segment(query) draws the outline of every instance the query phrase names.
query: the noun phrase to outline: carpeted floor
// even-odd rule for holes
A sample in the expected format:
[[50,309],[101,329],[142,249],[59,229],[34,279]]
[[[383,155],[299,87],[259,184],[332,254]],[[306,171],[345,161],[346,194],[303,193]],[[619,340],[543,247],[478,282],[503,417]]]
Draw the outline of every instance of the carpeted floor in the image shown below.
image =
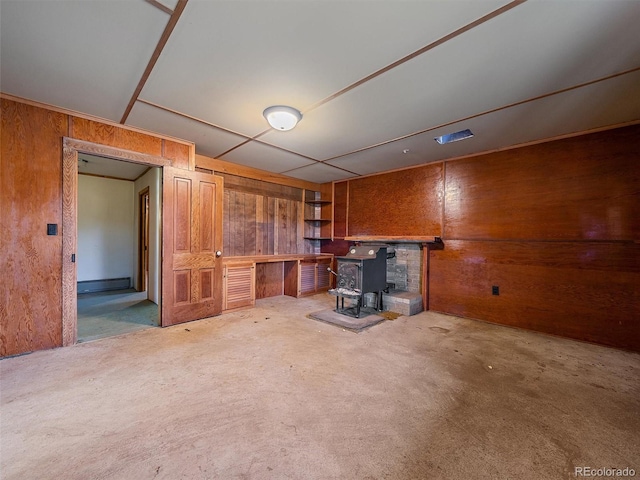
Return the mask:
[[158,306],[147,299],[147,292],[138,292],[132,289],[115,291],[84,294],[78,295],[78,343],[127,333],[157,326],[159,317]]
[[331,308],[336,302],[326,293],[297,299],[284,296],[256,300],[256,307],[167,328],[151,328],[126,335],[0,360],[1,395],[0,476],[3,480],[43,479],[246,480],[402,480],[501,479],[538,480],[576,479],[576,469],[629,468],[640,474],[640,355],[428,311],[383,322],[356,334],[306,317],[309,313]]

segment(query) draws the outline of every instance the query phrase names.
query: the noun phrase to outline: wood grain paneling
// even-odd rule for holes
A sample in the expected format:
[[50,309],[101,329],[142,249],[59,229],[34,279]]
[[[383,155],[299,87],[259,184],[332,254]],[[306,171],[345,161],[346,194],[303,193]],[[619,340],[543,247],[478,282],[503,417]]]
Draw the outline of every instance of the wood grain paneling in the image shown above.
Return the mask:
[[223,222],[224,236],[224,250],[226,256],[251,256],[269,254],[278,254],[299,253],[299,230],[301,202],[280,198],[273,198],[239,191],[231,189],[224,189],[224,218]]
[[256,223],[257,195],[245,194],[244,215],[243,223],[244,227],[242,231],[244,238],[243,242],[245,255],[257,254],[256,243]]
[[191,210],[192,203],[191,199],[192,193],[192,180],[179,178],[175,180],[173,187],[173,224],[173,253],[189,253],[191,245],[191,227],[192,223]]
[[214,279],[215,269],[199,269],[200,281],[200,290],[199,295],[201,300],[212,300],[216,293],[214,290],[215,281]]
[[445,234],[446,238],[477,239],[597,240],[631,240],[640,238],[640,223],[638,187],[640,183],[640,125],[621,129],[576,137],[528,147],[450,162],[446,165],[446,187]]
[[303,190],[295,187],[285,185],[281,185],[249,178],[245,178],[229,174],[218,174],[225,179],[224,181],[225,189],[234,190],[263,196],[274,197],[298,201],[302,201],[302,196]]
[[163,140],[163,154],[162,156],[172,161],[172,166],[179,168],[189,169],[190,165],[190,157],[193,146],[186,144],[168,140]]
[[200,189],[199,196],[200,194],[200,220],[199,224],[201,228],[199,232],[200,238],[200,252],[213,253],[215,250],[215,244],[214,240],[215,234],[215,208],[216,204],[215,193],[215,185],[203,184]]
[[346,181],[335,183],[334,190],[333,209],[334,207],[333,227],[334,231],[333,236],[336,238],[344,238],[347,234],[347,217],[348,195],[348,188],[349,182]]
[[124,128],[78,117],[72,117],[73,138],[99,144],[105,145],[161,157],[162,155],[162,139],[160,138]]
[[63,211],[62,230],[63,234],[62,257],[62,346],[69,346],[77,343],[77,269],[75,261],[75,254],[77,250],[77,232],[78,162],[78,151],[64,144],[63,149],[63,182],[62,189]]
[[284,277],[283,262],[275,262],[271,263],[260,263],[256,264],[256,299],[266,298],[285,294],[284,293]]
[[[574,242],[496,242],[451,240],[446,242],[444,250],[431,252],[430,267],[430,308],[436,311],[544,332],[597,343],[636,350],[640,350],[640,245],[636,243]],[[492,285],[499,286],[499,296],[492,295]]]
[[[335,184],[335,228],[340,232],[343,212],[347,212],[347,237],[439,235],[433,231],[419,230],[436,218],[438,205],[442,207],[444,250],[429,251],[428,273],[423,273],[428,304],[433,310],[619,347],[640,350],[640,167],[640,124],[480,156],[448,161],[443,164],[444,182],[440,191],[434,175],[424,175],[426,166],[348,181],[346,195],[342,183]],[[492,284],[500,287],[500,296],[491,295]]]
[[441,235],[442,221],[443,163],[424,165],[418,168],[388,173],[349,181],[348,199],[348,236],[365,236],[369,235],[382,236],[402,236]]
[[195,154],[195,160],[196,166],[211,170],[220,175],[229,174],[240,177],[250,179],[254,179],[274,184],[291,186],[300,189],[305,189],[317,191],[324,191],[330,188],[331,184],[319,184],[298,179],[283,175],[225,161],[201,155]]
[[[67,115],[36,107],[2,99],[1,131],[0,210],[2,229],[0,236],[0,252],[2,275],[2,295],[0,299],[0,355],[4,356],[60,346],[62,342],[61,316],[62,224],[62,138],[68,131]],[[47,236],[48,223],[58,224],[58,235]]]

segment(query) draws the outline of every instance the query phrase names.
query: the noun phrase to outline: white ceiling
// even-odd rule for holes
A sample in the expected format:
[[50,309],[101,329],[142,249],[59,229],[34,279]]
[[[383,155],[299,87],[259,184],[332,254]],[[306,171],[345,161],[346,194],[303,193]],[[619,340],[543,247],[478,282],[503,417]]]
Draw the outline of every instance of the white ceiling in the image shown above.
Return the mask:
[[151,167],[145,165],[123,161],[116,160],[82,153],[78,155],[78,173],[81,174],[111,178],[125,180],[134,181],[148,171]]
[[[456,157],[640,120],[640,0],[437,0],[294,0],[252,1],[222,0],[147,0],[0,0],[0,91],[6,93],[195,142],[197,153],[244,165],[320,183]],[[261,111],[278,103],[301,109],[304,118],[293,131],[270,131]],[[442,147],[433,140],[435,136],[468,128],[474,132],[474,138]],[[158,45],[164,46],[148,77],[143,74]],[[173,17],[175,25],[164,44],[160,38]],[[134,99],[130,113],[126,106]]]

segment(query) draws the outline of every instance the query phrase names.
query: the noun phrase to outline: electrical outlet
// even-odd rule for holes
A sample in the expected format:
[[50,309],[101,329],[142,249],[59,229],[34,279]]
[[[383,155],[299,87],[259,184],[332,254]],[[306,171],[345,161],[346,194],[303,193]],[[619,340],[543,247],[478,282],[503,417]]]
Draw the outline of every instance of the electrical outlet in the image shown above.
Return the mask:
[[499,295],[499,286],[492,286],[492,295]]

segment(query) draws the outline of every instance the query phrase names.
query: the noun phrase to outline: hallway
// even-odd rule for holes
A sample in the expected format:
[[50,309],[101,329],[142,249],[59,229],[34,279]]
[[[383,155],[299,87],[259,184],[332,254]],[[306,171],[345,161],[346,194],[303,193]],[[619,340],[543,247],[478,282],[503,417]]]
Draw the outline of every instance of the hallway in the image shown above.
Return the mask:
[[93,293],[78,294],[78,343],[119,335],[157,326],[159,322],[159,313],[158,305],[148,300],[146,291],[138,292],[133,289]]

